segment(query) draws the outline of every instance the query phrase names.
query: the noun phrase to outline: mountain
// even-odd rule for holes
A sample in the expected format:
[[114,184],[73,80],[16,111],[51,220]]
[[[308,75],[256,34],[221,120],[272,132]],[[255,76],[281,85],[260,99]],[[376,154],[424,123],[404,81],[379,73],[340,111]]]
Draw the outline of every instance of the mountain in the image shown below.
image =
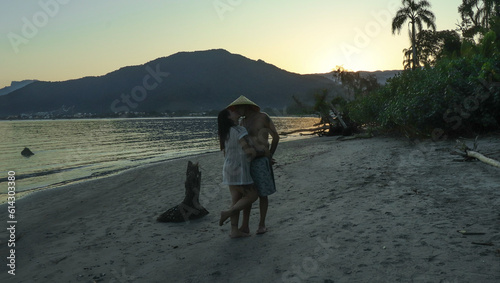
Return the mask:
[[23,87],[36,81],[34,80],[24,80],[22,81],[13,81],[10,86],[5,87],[1,89],[0,90],[0,96],[5,95],[7,94]]
[[77,113],[150,112],[165,112],[182,111],[197,112],[222,109],[240,95],[244,95],[264,108],[282,108],[294,104],[293,96],[304,102],[313,101],[313,93],[323,89],[334,90],[339,88],[338,84],[319,75],[301,75],[289,72],[260,60],[256,61],[221,49],[213,50],[177,53],[167,57],[159,58],[142,65],[125,67],[100,77],[89,77],[59,82],[37,81],[0,97],[0,117],[40,112],[69,111]]

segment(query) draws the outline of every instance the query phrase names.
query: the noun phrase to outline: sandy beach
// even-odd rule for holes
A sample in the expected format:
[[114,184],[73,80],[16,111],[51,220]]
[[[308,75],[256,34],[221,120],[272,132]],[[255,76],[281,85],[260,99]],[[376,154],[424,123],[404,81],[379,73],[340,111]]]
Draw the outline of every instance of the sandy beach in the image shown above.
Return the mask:
[[[459,157],[449,153],[455,145],[454,139],[441,142],[423,141],[411,142],[402,138],[385,137],[340,141],[335,137],[315,137],[308,139],[280,143],[276,155],[275,174],[278,192],[271,196],[267,222],[269,231],[263,235],[255,235],[258,222],[258,202],[254,203],[250,221],[252,237],[232,240],[229,236],[230,224],[218,227],[220,211],[229,207],[230,199],[228,188],[221,184],[223,157],[221,153],[211,153],[138,168],[118,175],[33,194],[16,201],[15,275],[8,274],[10,267],[5,264],[10,256],[7,205],[0,206],[3,225],[0,250],[4,263],[0,268],[0,282],[500,282],[500,169],[480,162],[458,162]],[[210,213],[203,218],[185,223],[160,223],[155,220],[161,213],[181,202],[184,197],[185,172],[188,160],[199,163],[202,174],[200,201]],[[497,152],[491,158],[500,159],[500,135],[479,138],[479,152]]]

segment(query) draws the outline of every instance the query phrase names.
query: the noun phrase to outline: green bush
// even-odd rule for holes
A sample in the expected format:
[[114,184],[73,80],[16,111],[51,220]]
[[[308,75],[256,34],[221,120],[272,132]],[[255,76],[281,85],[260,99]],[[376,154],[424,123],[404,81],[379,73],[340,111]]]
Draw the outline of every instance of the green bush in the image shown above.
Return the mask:
[[[388,81],[385,86],[370,94],[351,102],[348,106],[351,119],[357,123],[397,130],[410,135],[423,135],[430,136],[435,129],[441,129],[447,133],[454,134],[475,133],[499,129],[500,119],[500,88],[498,84],[500,80],[500,57],[498,52],[489,45],[481,52],[473,53],[468,56],[455,59],[439,59],[435,66],[416,70],[406,70]],[[492,40],[491,36],[487,39]]]

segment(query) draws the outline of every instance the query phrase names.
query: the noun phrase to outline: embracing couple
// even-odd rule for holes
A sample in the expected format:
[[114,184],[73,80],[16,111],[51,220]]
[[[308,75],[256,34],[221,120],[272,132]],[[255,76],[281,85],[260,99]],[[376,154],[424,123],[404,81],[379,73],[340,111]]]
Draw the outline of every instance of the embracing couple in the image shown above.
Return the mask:
[[[219,223],[221,227],[228,218],[231,223],[231,231],[230,236],[233,238],[250,236],[249,220],[252,203],[259,198],[260,218],[257,234],[264,234],[267,230],[265,223],[268,207],[268,196],[276,191],[272,165],[275,161],[273,157],[279,141],[279,136],[271,119],[266,113],[261,112],[259,106],[244,96],[241,96],[218,114],[218,132],[220,148],[224,153],[225,159],[223,169],[223,184],[228,185],[231,194],[232,204],[228,210],[222,211]],[[240,210],[243,210],[243,217],[242,226],[238,228]],[[269,145],[269,135],[273,139]]]

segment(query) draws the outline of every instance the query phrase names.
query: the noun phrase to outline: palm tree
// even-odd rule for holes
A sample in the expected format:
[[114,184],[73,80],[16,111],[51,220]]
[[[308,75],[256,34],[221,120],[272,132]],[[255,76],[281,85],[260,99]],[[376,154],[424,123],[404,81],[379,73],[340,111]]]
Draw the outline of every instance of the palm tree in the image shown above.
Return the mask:
[[483,29],[488,29],[490,19],[494,17],[499,11],[500,1],[496,0],[463,0],[462,4],[459,6],[458,10],[462,18],[462,26],[463,36],[471,38]]
[[398,10],[392,22],[392,33],[395,34],[396,30],[399,34],[405,22],[408,21],[409,29],[409,34],[412,46],[413,55],[412,59],[413,63],[412,69],[419,65],[419,60],[417,56],[417,39],[416,41],[417,29],[419,33],[422,30],[424,22],[427,26],[427,28],[432,28],[433,32],[436,30],[435,21],[435,17],[433,13],[427,9],[431,7],[429,2],[425,0],[416,1],[414,0],[402,0],[403,7]]
[[408,48],[403,49],[404,58],[403,62],[403,66],[405,70],[411,69],[412,67],[412,56],[413,52],[411,46],[410,48],[406,49]]

